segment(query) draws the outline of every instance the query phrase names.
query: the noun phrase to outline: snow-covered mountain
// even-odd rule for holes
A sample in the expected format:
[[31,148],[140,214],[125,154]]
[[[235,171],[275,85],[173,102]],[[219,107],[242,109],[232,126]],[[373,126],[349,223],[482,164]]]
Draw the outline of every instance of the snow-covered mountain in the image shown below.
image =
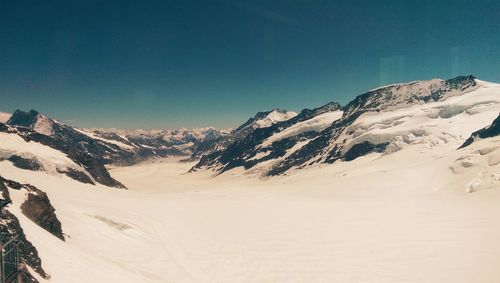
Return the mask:
[[498,136],[500,136],[500,113],[497,118],[489,125],[477,131],[473,132],[469,138],[459,147],[462,148],[466,147],[479,140],[493,137]]
[[70,127],[46,117],[34,111],[26,112],[16,111],[6,124],[0,123],[1,149],[3,159],[9,159],[16,167],[37,171],[41,170],[53,173],[60,173],[84,183],[100,183],[104,185],[123,188],[122,184],[110,176],[105,166],[106,162],[105,155],[109,152],[106,144],[100,143]]
[[0,123],[1,146],[1,158],[11,161],[16,167],[37,171],[41,170],[55,174],[63,174],[81,182],[93,184],[98,183],[108,186],[121,187],[124,186],[110,176],[105,165],[131,165],[145,160],[173,156],[185,156],[193,152],[200,143],[210,144],[224,137],[228,131],[211,128],[195,129],[145,131],[141,130],[132,131],[116,130],[83,130],[65,124],[33,110],[26,112],[17,109],[4,123]]
[[139,129],[133,130],[111,129],[85,129],[86,132],[96,138],[111,142],[116,142],[137,148],[141,147],[147,149],[153,149],[159,153],[168,151],[168,155],[191,155],[198,147],[201,143],[205,143],[209,144],[226,136],[232,130],[228,129],[218,129],[211,127],[206,128],[188,129],[185,128],[179,129],[151,130],[145,130]]
[[[61,223],[55,213],[55,210],[50,201],[46,193],[32,185],[20,183],[0,177],[0,193],[2,200],[10,202],[16,206],[18,210],[14,211],[11,209],[0,209],[0,225],[1,239],[10,239],[17,235],[20,261],[28,265],[25,273],[29,282],[38,282],[37,278],[50,278],[42,266],[42,262],[37,249],[27,237],[20,223],[19,218],[24,218],[30,221],[39,228],[42,234],[46,234],[59,240],[65,241],[65,236],[62,230]],[[22,199],[15,197],[15,202],[10,195],[23,195]]]
[[252,129],[263,128],[268,127],[278,122],[285,121],[294,117],[298,114],[295,112],[276,108],[269,111],[259,112],[253,117],[236,129],[235,132],[241,132],[247,129]]
[[[345,106],[332,102],[314,109],[304,109],[299,114],[278,109],[258,113],[235,130],[198,129],[162,130],[155,131],[85,130],[72,127],[34,111],[15,111],[0,127],[0,198],[13,202],[1,211],[0,231],[6,238],[18,234],[21,260],[26,263],[33,282],[87,282],[88,271],[97,282],[153,282],[206,281],[210,277],[231,283],[250,267],[265,282],[276,266],[251,265],[260,260],[276,264],[277,255],[289,267],[306,266],[310,269],[318,267],[318,280],[338,275],[329,263],[343,264],[346,258],[335,260],[336,253],[324,253],[324,243],[357,255],[356,260],[382,254],[372,242],[357,237],[351,250],[345,248],[345,239],[357,236],[367,229],[376,235],[379,229],[369,230],[365,224],[406,211],[397,205],[402,201],[418,201],[427,208],[454,216],[463,209],[461,198],[452,212],[428,203],[436,195],[422,195],[426,188],[430,191],[450,190],[473,193],[497,188],[500,181],[500,85],[481,81],[468,76],[447,80],[420,81],[377,88],[359,96]],[[329,195],[345,198],[352,215],[358,215],[367,204],[376,207],[357,221],[336,218],[348,227],[361,226],[347,234],[340,233],[338,227],[325,228],[332,218],[347,208],[334,206],[322,198]],[[110,172],[105,165],[132,164],[142,160],[189,153],[198,162],[169,164],[160,162],[117,168]],[[444,225],[453,230],[463,221],[437,221],[432,231]],[[274,191],[264,197],[247,189],[261,186]],[[304,253],[313,260],[296,263],[292,255]],[[421,230],[410,225],[401,243]],[[387,233],[374,240],[381,242],[395,231],[388,220]],[[290,271],[276,274],[275,281],[286,282]],[[137,185],[133,179],[139,179],[140,189],[127,191],[115,189]],[[425,249],[433,250],[435,241],[420,242]],[[244,249],[261,236],[261,246],[250,246],[251,252]],[[285,175],[292,176],[260,179],[243,177]],[[178,239],[185,241],[186,254],[177,245]],[[233,273],[221,272],[233,261]],[[222,175],[215,178],[206,178],[205,171]],[[422,258],[419,252],[416,257],[407,259],[402,265]],[[322,245],[309,246],[312,236]],[[205,225],[209,218],[225,220]],[[200,174],[183,174],[191,167]],[[378,193],[384,194],[372,204],[371,199]],[[199,189],[206,186],[212,190],[200,194]],[[166,188],[183,193],[165,194]],[[345,187],[345,191],[333,190],[330,186]],[[297,250],[297,239],[304,240],[304,244]],[[483,274],[489,280],[495,269]],[[487,208],[495,212],[498,206],[494,203]],[[151,187],[157,188],[153,197],[148,193]],[[197,259],[206,272],[193,264]],[[471,210],[483,219],[475,205]],[[309,234],[311,227],[323,233]],[[395,206],[386,211],[377,206]],[[290,193],[301,196],[298,203]],[[255,213],[262,213],[258,222],[254,217]],[[384,259],[394,265],[394,257]],[[407,184],[412,177],[418,181]],[[225,242],[216,242],[222,236]],[[331,237],[340,237],[329,243]],[[415,215],[423,213],[417,209]]]
[[[27,272],[30,282],[46,281],[50,276],[45,269],[37,248],[40,244],[39,240],[52,243],[52,247],[67,239],[65,226],[59,221],[56,210],[52,205],[49,196],[54,196],[53,191],[48,194],[44,190],[57,188],[56,199],[61,193],[62,188],[70,192],[79,188],[104,190],[126,187],[110,175],[106,165],[116,165],[133,164],[143,160],[160,158],[169,156],[186,155],[199,143],[221,138],[227,132],[211,128],[190,130],[186,129],[145,132],[93,131],[79,129],[50,118],[33,110],[26,112],[18,110],[11,115],[5,115],[5,123],[0,122],[0,200],[13,203],[5,209],[0,210],[0,231],[3,238],[8,239],[17,234],[19,242],[19,254],[22,262],[27,264]],[[77,234],[74,230],[68,229],[72,236]]]
[[10,125],[23,127],[48,136],[64,140],[73,143],[82,140],[93,140],[103,156],[103,162],[106,164],[132,164],[149,158],[183,155],[189,155],[196,148],[198,144],[204,141],[209,142],[223,137],[227,132],[227,130],[219,130],[212,128],[194,129],[166,130],[131,130],[131,131],[115,129],[80,129],[70,126],[41,114],[34,110],[27,112],[16,110],[6,123]]
[[343,107],[337,104],[331,103],[313,110],[305,110],[294,118],[252,131],[242,139],[234,140],[218,150],[206,155],[193,167],[192,172],[207,169],[220,173],[242,166],[246,170],[262,175],[281,175],[292,169],[298,169],[321,163],[331,163],[338,160],[349,161],[373,152],[389,154],[412,144],[423,143],[433,146],[443,143],[455,143],[459,145],[474,131],[490,124],[500,111],[500,86],[477,80],[471,76],[462,76],[447,80],[435,79],[428,81],[419,81],[403,84],[396,84],[375,89],[359,96]]
[[298,115],[295,112],[276,108],[268,111],[259,112],[254,116],[248,119],[246,122],[230,132],[225,136],[213,142],[206,143],[202,143],[192,155],[190,160],[213,160],[218,153],[222,152],[230,145],[244,139],[251,133],[262,128],[266,128],[278,123],[291,119]]

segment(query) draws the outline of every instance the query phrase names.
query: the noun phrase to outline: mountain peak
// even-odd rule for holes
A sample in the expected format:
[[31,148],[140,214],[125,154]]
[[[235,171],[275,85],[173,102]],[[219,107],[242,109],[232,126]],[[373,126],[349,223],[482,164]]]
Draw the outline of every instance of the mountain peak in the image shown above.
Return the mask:
[[37,121],[39,114],[40,113],[35,110],[31,110],[27,112],[18,109],[14,111],[14,112],[6,123],[12,125],[20,126],[25,127],[31,128],[34,127],[34,126]]
[[345,107],[346,114],[356,112],[377,111],[393,109],[404,107],[411,104],[421,104],[443,100],[449,97],[462,94],[466,92],[471,91],[477,88],[477,84],[474,76],[471,75],[467,76],[458,76],[449,80],[435,79],[424,81],[417,81],[406,83],[389,85],[377,88],[358,96]]
[[25,112],[21,110],[16,110],[9,119],[6,123],[10,125],[25,127],[40,133],[50,136],[52,136],[54,132],[54,126],[55,122],[50,118],[46,116],[41,114],[37,111],[32,109],[31,111]]
[[259,128],[268,127],[277,122],[285,121],[294,117],[298,114],[297,113],[283,109],[279,108],[274,108],[268,111],[258,112],[257,111],[256,115],[249,119],[243,124],[233,131],[237,132],[250,127],[254,127]]
[[446,80],[446,84],[452,88],[455,89],[463,89],[471,86],[475,86],[476,84],[476,79],[473,75],[469,75],[465,76],[461,75],[463,76],[458,76],[454,78]]

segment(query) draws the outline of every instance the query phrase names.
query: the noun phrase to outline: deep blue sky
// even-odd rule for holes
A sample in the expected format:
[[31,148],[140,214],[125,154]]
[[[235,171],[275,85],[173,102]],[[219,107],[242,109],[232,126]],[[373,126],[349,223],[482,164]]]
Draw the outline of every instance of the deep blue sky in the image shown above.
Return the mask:
[[27,110],[33,108],[74,125],[85,127],[160,128],[209,126],[234,127],[258,111],[279,107],[297,111],[335,101],[345,104],[355,96],[379,85],[437,77],[447,78],[461,74],[473,74],[484,80],[500,82],[500,1],[430,0],[331,1],[306,0],[270,1],[211,0],[201,1],[102,1],[0,0],[0,110],[10,112],[18,108]]

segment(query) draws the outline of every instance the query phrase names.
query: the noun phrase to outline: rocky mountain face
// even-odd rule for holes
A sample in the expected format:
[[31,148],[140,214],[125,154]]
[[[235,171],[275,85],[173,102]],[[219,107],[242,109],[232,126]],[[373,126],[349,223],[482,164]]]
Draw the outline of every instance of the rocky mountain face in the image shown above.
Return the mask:
[[[48,197],[44,192],[33,186],[28,184],[21,184],[17,182],[0,177],[0,187],[1,199],[12,202],[10,195],[9,190],[23,191],[27,193],[26,199],[21,203],[13,203],[0,210],[0,229],[1,235],[4,241],[17,236],[20,261],[28,265],[37,273],[44,278],[50,278],[42,266],[42,261],[39,256],[37,250],[25,235],[17,216],[10,211],[12,205],[20,206],[23,214],[39,226],[56,237],[64,241],[64,235],[62,231],[61,223],[58,219]],[[28,282],[39,282],[31,275],[29,275]]]
[[[251,133],[257,129],[268,127],[272,125],[289,119],[298,115],[294,112],[276,108],[268,111],[259,112],[254,116],[250,118],[243,124],[229,133],[214,140],[201,143],[193,153],[190,160],[200,160],[203,156],[207,162],[216,158],[217,154],[224,151],[228,146],[245,138]],[[210,155],[213,157],[204,157]]]
[[25,201],[20,205],[22,213],[35,223],[49,232],[58,238],[64,241],[65,240],[61,224],[56,215],[55,210],[51,204],[49,199],[46,193],[40,190],[33,186],[29,185],[24,185],[24,187],[27,191],[27,196]]
[[[109,164],[120,165],[128,165],[154,158],[160,158],[170,156],[178,156],[191,154],[200,144],[209,145],[225,136],[227,132],[211,128],[190,130],[186,129],[176,130],[145,131],[95,130],[88,131],[75,128],[48,117],[33,110],[26,112],[17,109],[4,124],[0,124],[0,132],[19,135],[26,141],[34,141],[55,149],[64,153],[75,163],[81,166],[83,170],[76,168],[58,168],[57,171],[83,183],[93,184],[96,182],[108,186],[124,188],[122,184],[110,176],[105,166]],[[36,171],[44,169],[36,158],[27,157],[13,154],[5,157],[17,167]]]
[[[0,198],[14,202],[0,211],[0,233],[6,239],[18,235],[21,260],[42,277],[48,278],[37,250],[30,241],[34,231],[58,242],[71,238],[71,222],[60,222],[57,213],[65,220],[64,207],[53,207],[50,197],[58,204],[53,194],[61,193],[62,189],[78,187],[87,189],[109,187],[124,188],[121,184],[110,175],[105,166],[109,164],[132,164],[146,159],[193,153],[191,159],[199,161],[190,171],[210,170],[218,174],[237,168],[263,176],[283,175],[299,169],[315,165],[336,162],[349,162],[372,153],[391,154],[407,146],[420,145],[423,150],[446,144],[453,152],[461,143],[463,148],[475,142],[487,144],[487,148],[477,150],[472,147],[463,150],[463,156],[449,167],[454,174],[460,174],[475,164],[483,164],[490,172],[482,175],[484,186],[475,181],[468,186],[470,192],[489,186],[494,186],[498,180],[496,169],[499,163],[497,146],[481,140],[500,135],[500,85],[482,82],[471,76],[461,76],[448,80],[438,79],[386,86],[369,91],[357,97],[345,106],[332,102],[314,109],[305,109],[298,113],[277,109],[258,113],[231,132],[211,128],[149,131],[97,130],[82,130],[64,124],[32,110],[28,112],[17,111],[0,126],[0,161],[4,178],[0,177]],[[120,229],[129,226],[100,215],[88,215],[92,218]],[[30,282],[37,282],[32,276]],[[27,175],[31,180],[25,181]]]
[[223,151],[230,145],[243,139],[257,129],[268,127],[276,123],[287,120],[298,115],[294,112],[276,108],[268,111],[259,112],[254,116],[250,118],[244,123],[226,135],[208,143],[202,143],[192,155],[190,160],[198,160],[205,156]]
[[497,136],[500,136],[500,112],[498,116],[490,125],[489,125],[471,134],[471,136],[461,145],[459,149],[462,148],[466,147],[470,145],[476,141],[482,139],[489,138]]
[[434,102],[442,101],[450,97],[462,94],[473,90],[477,87],[473,76],[461,76],[448,80],[435,79],[430,81],[421,81],[404,84],[400,84],[383,87],[370,91],[357,97],[345,106],[342,117],[325,130],[321,132],[319,136],[284,160],[275,165],[267,174],[272,175],[279,175],[294,167],[301,168],[314,163],[331,163],[342,159],[348,161],[372,152],[383,152],[396,136],[379,136],[375,139],[370,140],[370,135],[360,138],[363,134],[363,129],[355,126],[355,122],[364,114],[372,112],[376,113],[393,111],[399,109]]
[[[411,125],[413,117],[417,118],[421,116],[429,121],[436,119],[448,119],[466,112],[477,104],[461,106],[448,105],[444,101],[474,91],[480,87],[473,76],[461,76],[448,80],[435,79],[428,81],[419,81],[403,84],[397,84],[378,88],[360,95],[343,107],[334,102],[312,110],[306,109],[296,116],[265,127],[254,129],[246,134],[244,139],[227,139],[223,145],[214,146],[201,156],[200,160],[190,171],[209,170],[219,173],[241,166],[246,170],[251,169],[265,176],[281,175],[293,168],[299,169],[318,163],[331,163],[338,160],[349,161],[373,152],[387,153],[396,151],[406,144],[414,142],[439,142],[439,140],[458,139],[451,134],[441,133],[434,135],[432,127],[427,128]],[[248,122],[237,129],[244,128]],[[485,101],[479,104],[489,103]]]
[[221,130],[213,128],[201,128],[199,129],[183,129],[161,130],[129,130],[107,129],[90,129],[86,130],[99,138],[124,144],[131,147],[137,153],[136,158],[141,159],[147,159],[152,157],[179,156],[192,155],[201,144],[210,144],[217,140],[225,136],[230,132],[227,130]]
[[[30,130],[37,133],[50,137],[66,147],[68,152],[75,156],[80,156],[80,158],[85,158],[85,155],[91,155],[100,162],[104,164],[118,163],[125,164],[133,162],[136,158],[134,152],[126,150],[126,146],[97,138],[85,132],[52,119],[34,110],[26,112],[17,109],[6,123],[7,125]],[[153,153],[149,152],[144,155],[150,154],[154,155]]]
[[[60,169],[59,173],[63,173],[74,179],[87,183],[97,182],[104,185],[113,187],[124,188],[122,184],[111,177],[104,165],[107,164],[105,157],[104,145],[99,143],[88,137],[65,125],[53,124],[53,127],[45,127],[43,133],[35,131],[38,126],[30,121],[36,120],[37,113],[32,111],[29,113],[34,115],[25,115],[26,113],[20,111],[16,111],[6,124],[0,124],[0,132],[19,136],[26,142],[33,141],[54,149],[63,153],[76,164],[82,167],[85,170],[78,170],[71,168]],[[8,158],[19,168],[34,170],[40,170],[41,167],[35,156],[29,158],[13,155]],[[27,119],[20,119],[23,117]]]
[[[223,172],[239,166],[243,166],[248,169],[260,162],[281,157],[285,155],[287,150],[294,146],[299,142],[307,139],[311,137],[317,129],[313,127],[302,132],[300,128],[295,132],[271,144],[263,144],[266,139],[295,125],[326,113],[341,112],[341,106],[336,103],[330,103],[326,105],[312,110],[306,109],[295,115],[289,115],[280,120],[261,127],[264,123],[258,123],[261,119],[265,119],[273,110],[266,112],[260,112],[252,118],[232,132],[226,139],[222,140],[203,153],[199,162],[195,165],[191,171],[196,171],[205,168]],[[281,110],[283,113],[287,111]],[[260,154],[262,157],[258,158]]]

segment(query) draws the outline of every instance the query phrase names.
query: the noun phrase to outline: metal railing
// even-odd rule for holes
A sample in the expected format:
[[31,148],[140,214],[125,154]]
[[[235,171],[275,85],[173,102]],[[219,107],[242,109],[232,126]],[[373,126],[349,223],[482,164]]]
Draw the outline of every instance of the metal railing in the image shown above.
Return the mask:
[[0,266],[1,272],[0,283],[13,282],[16,278],[18,273],[19,261],[19,256],[17,244],[17,236],[12,238],[5,243],[0,245],[1,249],[0,258]]

